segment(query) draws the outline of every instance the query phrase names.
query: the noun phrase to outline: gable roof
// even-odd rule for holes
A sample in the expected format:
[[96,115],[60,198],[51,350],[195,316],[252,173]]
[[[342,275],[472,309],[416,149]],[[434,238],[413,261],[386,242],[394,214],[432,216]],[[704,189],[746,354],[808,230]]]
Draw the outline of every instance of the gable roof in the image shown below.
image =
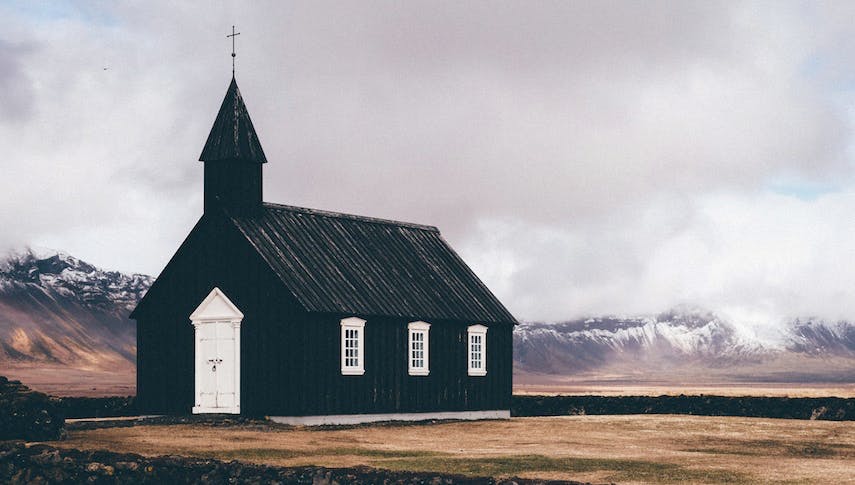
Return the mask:
[[438,229],[434,227],[275,204],[265,203],[259,212],[229,215],[230,219],[299,302],[307,311],[345,314],[394,316],[424,320],[439,319],[486,323],[516,323],[515,319],[442,238]]
[[219,161],[239,161],[255,163],[267,163],[266,158],[234,77],[233,77],[202,152],[199,160],[208,162]]

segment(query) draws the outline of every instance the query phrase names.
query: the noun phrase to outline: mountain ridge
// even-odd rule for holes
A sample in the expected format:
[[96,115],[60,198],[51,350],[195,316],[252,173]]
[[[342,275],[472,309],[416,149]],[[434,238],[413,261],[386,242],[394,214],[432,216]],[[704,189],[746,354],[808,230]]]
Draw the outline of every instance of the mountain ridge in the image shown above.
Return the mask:
[[[830,322],[815,318],[795,319],[782,327],[779,342],[773,345],[750,336],[728,320],[708,310],[684,306],[654,315],[628,316],[603,315],[554,323],[523,323],[514,330],[514,354],[515,382],[524,383],[536,375],[618,383],[651,381],[664,382],[695,382],[703,380],[722,382],[855,382],[855,325],[845,321]],[[96,380],[114,375],[131,389],[135,371],[136,329],[128,315],[154,280],[151,276],[104,270],[64,252],[35,248],[24,248],[0,257],[0,374],[12,367],[24,367],[70,379],[77,378],[67,369],[100,372]]]
[[710,379],[724,381],[773,380],[801,382],[812,379],[855,382],[855,325],[845,321],[829,322],[818,319],[796,319],[781,327],[780,343],[775,345],[746,337],[736,326],[712,312],[700,309],[679,308],[658,315],[642,316],[602,316],[572,320],[555,324],[531,323],[520,325],[514,332],[514,364],[520,374],[547,374],[569,376],[608,376],[612,379],[645,379],[666,380],[672,377],[684,380]]
[[0,262],[0,364],[55,364],[107,370],[119,366],[135,366],[135,326],[128,318],[129,313],[154,280],[150,276],[137,274],[128,275],[117,271],[106,271],[63,252],[43,249],[25,248],[8,253]]

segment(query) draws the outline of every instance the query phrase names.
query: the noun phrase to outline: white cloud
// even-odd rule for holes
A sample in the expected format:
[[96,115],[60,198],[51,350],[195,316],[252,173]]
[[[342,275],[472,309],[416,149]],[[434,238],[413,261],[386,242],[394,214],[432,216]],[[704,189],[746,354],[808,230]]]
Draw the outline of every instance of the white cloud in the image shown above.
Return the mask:
[[463,246],[463,253],[498,293],[516,296],[508,302],[512,311],[529,319],[556,320],[601,313],[655,313],[684,303],[715,309],[750,330],[768,337],[774,326],[795,317],[814,316],[833,320],[855,316],[855,225],[851,224],[855,195],[854,191],[828,194],[810,200],[770,193],[747,195],[724,193],[699,196],[690,203],[675,199],[661,199],[642,212],[615,224],[561,229],[526,224],[482,223],[480,232]]
[[[157,274],[201,212],[201,165],[196,161],[229,80],[228,28],[238,25],[238,79],[270,163],[265,167],[267,200],[437,224],[519,318],[556,320],[589,312],[655,312],[675,303],[693,303],[770,322],[789,313],[855,316],[846,266],[853,187],[851,158],[852,30],[842,6],[792,3],[679,2],[653,4],[545,2],[315,2],[211,5],[172,2],[82,6],[45,11],[17,2],[0,7],[11,26],[0,34],[0,60],[12,67],[0,76],[0,140],[4,146],[0,245],[31,243],[60,248],[106,267]],[[804,199],[774,193],[798,186],[832,188],[837,192]]]

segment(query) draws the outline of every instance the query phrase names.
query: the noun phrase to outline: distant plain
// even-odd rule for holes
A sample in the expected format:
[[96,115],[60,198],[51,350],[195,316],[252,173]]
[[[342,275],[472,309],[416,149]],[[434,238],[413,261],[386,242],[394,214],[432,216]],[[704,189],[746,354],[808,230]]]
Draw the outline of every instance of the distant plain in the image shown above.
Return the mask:
[[[514,393],[526,395],[586,395],[619,396],[700,395],[773,397],[830,397],[855,398],[855,382],[749,382],[724,382],[689,380],[682,382],[676,380],[606,379],[572,376],[536,375],[518,372],[514,377]],[[36,390],[57,396],[102,397],[136,395],[135,370],[131,367],[117,367],[111,371],[96,369],[79,369],[58,365],[41,364],[37,366],[27,365],[13,365],[0,369],[0,375],[19,380]]]

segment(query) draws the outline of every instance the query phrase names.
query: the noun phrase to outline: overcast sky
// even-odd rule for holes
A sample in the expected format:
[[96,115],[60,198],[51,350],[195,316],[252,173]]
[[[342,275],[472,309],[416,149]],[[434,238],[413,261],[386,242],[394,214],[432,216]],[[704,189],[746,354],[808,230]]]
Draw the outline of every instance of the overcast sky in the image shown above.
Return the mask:
[[0,4],[0,168],[0,246],[38,245],[61,249],[103,267],[157,275],[202,212],[202,165],[197,160],[231,76],[229,29],[237,25],[237,79],[269,161],[265,168],[265,200],[436,225],[515,315],[524,320],[560,320],[594,313],[655,313],[683,303],[719,311],[762,334],[792,315],[855,319],[855,188],[852,121],[855,95],[855,3],[781,2],[437,2],[136,2],[127,4],[7,1]]

